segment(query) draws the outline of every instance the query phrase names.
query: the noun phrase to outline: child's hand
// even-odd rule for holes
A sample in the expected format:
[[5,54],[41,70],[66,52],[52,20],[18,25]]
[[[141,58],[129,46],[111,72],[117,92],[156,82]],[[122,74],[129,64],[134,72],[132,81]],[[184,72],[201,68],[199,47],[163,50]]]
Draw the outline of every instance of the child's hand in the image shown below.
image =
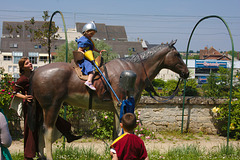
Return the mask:
[[101,56],[102,52],[106,52],[106,50],[102,50],[99,52]]

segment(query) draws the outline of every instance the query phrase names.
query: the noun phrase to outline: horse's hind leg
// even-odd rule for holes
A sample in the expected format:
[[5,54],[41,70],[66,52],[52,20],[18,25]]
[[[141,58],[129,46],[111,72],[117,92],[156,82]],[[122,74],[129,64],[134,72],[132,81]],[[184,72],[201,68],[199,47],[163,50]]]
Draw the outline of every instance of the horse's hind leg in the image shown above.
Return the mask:
[[43,111],[44,117],[44,134],[45,146],[46,150],[47,160],[51,160],[53,159],[52,154],[52,143],[53,129],[55,125],[55,124],[58,114],[59,109],[61,104],[55,104]]
[[46,129],[44,134],[45,144],[46,150],[47,160],[53,160],[52,153],[52,141],[51,143],[52,139],[51,141],[52,137],[52,132],[53,128],[51,127],[47,127],[44,129]]

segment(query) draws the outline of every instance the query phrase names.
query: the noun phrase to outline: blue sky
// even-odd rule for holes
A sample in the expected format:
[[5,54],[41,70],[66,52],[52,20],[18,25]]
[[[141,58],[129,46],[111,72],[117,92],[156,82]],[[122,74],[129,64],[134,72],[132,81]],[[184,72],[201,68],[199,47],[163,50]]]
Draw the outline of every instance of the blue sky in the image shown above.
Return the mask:
[[[135,1],[127,0],[93,0],[89,1],[63,0],[43,0],[39,1],[31,0],[25,0],[23,1],[15,0],[9,1],[2,1],[0,7],[0,30],[2,30],[2,21],[19,21],[30,20],[31,17],[35,17],[35,20],[42,20],[43,11],[48,10],[50,15],[55,11],[61,11],[63,14],[67,28],[72,28],[75,26],[75,22],[88,22],[93,20],[98,23],[104,23],[107,25],[118,25],[125,26],[129,41],[136,41],[138,38],[146,40],[150,43],[157,44],[169,42],[174,39],[178,40],[175,46],[180,51],[186,51],[189,37],[195,24],[203,17],[211,15],[217,15],[223,18],[229,27],[233,37],[234,47],[235,51],[240,51],[240,0],[164,0],[139,0]],[[210,47],[212,46],[219,51],[231,50],[232,48],[230,38],[227,30],[224,24],[218,19],[212,18],[203,21],[200,23],[194,33],[189,49],[196,51],[204,48],[205,46]],[[53,20],[55,21],[58,26],[62,27],[61,15],[56,15]]]

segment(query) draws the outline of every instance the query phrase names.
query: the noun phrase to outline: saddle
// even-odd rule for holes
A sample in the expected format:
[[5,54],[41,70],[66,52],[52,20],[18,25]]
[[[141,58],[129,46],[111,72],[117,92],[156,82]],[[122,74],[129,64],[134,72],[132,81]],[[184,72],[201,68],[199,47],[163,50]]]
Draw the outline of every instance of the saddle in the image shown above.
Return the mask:
[[[79,66],[78,63],[84,58],[84,54],[82,54],[82,52],[77,51],[73,51],[73,58],[75,58],[71,60],[71,64],[76,73],[81,80],[83,80],[87,81],[88,77],[88,75],[84,75],[82,72],[82,70]],[[99,55],[95,60],[95,61],[99,68],[101,67],[103,63],[103,59],[101,55]],[[95,80],[100,78],[100,76],[98,72],[96,71],[93,78]]]

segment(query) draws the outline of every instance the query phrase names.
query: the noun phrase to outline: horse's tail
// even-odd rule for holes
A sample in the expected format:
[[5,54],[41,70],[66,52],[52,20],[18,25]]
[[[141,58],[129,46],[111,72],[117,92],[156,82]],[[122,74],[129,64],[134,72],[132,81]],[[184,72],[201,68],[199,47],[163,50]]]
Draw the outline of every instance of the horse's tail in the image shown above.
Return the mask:
[[42,109],[39,103],[35,97],[34,94],[32,79],[33,79],[34,75],[35,72],[33,71],[29,79],[29,87],[28,94],[33,96],[33,97],[32,101],[28,103],[28,120],[27,122],[29,127],[32,131],[36,131],[35,130],[39,125],[40,124],[42,123],[42,118],[43,120],[42,115],[43,115],[42,113]]

